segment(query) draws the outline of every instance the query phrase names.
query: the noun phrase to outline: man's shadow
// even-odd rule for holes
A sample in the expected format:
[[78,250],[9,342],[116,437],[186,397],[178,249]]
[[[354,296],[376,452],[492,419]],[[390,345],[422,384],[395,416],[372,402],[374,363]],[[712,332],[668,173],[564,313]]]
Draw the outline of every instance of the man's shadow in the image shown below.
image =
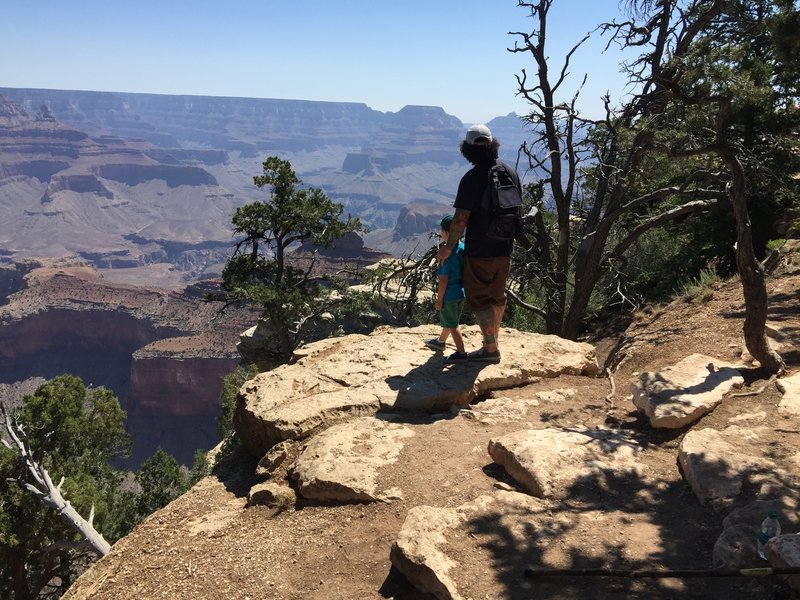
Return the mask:
[[396,393],[391,407],[387,407],[381,411],[392,413],[419,413],[436,414],[449,412],[454,406],[467,406],[480,393],[476,388],[476,381],[481,370],[491,364],[478,362],[446,363],[444,352],[436,351],[423,363],[411,369],[405,374],[391,375],[385,379],[387,386]]

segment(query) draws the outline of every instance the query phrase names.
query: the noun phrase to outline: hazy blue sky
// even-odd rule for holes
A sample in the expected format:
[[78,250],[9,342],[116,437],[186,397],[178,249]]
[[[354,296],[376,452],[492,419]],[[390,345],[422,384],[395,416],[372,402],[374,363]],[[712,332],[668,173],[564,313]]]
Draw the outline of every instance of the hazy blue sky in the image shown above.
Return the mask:
[[[526,105],[517,97],[515,76],[524,68],[535,72],[530,56],[507,52],[516,39],[507,32],[532,30],[528,9],[518,8],[516,0],[157,0],[120,1],[116,0],[11,0],[3,3],[0,31],[0,86],[362,102],[379,111],[396,111],[409,104],[439,106],[466,122],[481,122],[510,112],[525,113]],[[551,57],[560,57],[599,22],[612,19],[618,14],[618,0],[556,0],[551,13],[548,38]],[[586,46],[574,59],[575,78],[588,71],[590,78],[583,95],[585,110],[599,111],[598,97],[607,90],[618,93],[621,83],[616,52],[601,55],[602,41]],[[562,99],[570,98],[573,88],[568,87]]]

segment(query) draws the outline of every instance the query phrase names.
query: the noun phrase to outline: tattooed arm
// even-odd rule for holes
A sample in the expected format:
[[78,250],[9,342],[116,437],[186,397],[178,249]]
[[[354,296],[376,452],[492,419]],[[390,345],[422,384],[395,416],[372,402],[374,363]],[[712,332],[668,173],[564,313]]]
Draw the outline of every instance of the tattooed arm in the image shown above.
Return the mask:
[[438,259],[440,264],[451,254],[452,250],[456,247],[466,228],[466,225],[470,215],[470,211],[464,209],[456,208],[451,224],[447,243],[441,247],[438,252]]

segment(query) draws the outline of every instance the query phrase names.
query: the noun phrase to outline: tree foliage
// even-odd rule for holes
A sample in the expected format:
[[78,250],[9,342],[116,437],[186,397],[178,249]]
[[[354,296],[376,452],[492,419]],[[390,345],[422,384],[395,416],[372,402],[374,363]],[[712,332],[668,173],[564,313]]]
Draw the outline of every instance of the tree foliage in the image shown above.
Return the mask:
[[[118,499],[120,478],[110,461],[127,453],[131,441],[123,426],[125,415],[113,394],[104,388],[87,389],[77,376],[63,375],[44,384],[24,399],[22,407],[13,413],[13,418],[25,436],[33,457],[47,469],[53,480],[64,478],[63,495],[82,514],[88,515],[94,510],[96,527],[110,542],[126,533],[125,522],[130,518],[125,512],[131,507]],[[60,595],[74,579],[81,564],[90,559],[79,534],[63,521],[51,507],[35,498],[21,485],[31,477],[22,458],[13,447],[0,447],[0,589],[13,591],[14,598],[21,599]]]
[[218,432],[222,440],[224,440],[233,434],[233,416],[235,411],[239,390],[243,384],[257,374],[257,369],[253,366],[246,368],[241,366],[236,369],[224,377],[223,382],[223,386],[220,397],[220,403],[221,409],[217,422]]
[[[800,166],[795,136],[798,126],[798,81],[785,78],[785,72],[795,73],[800,52],[786,63],[787,55],[776,50],[784,45],[779,24],[797,20],[796,4],[782,0],[718,0],[711,2],[665,3],[654,7],[639,3],[643,21],[654,25],[651,33],[638,33],[635,21],[610,27],[629,46],[633,35],[644,50],[631,65],[631,72],[642,81],[652,80],[651,72],[659,75],[649,86],[643,86],[637,100],[657,107],[655,126],[651,126],[655,142],[666,139],[666,154],[674,159],[699,161],[707,170],[715,170],[716,179],[730,205],[737,272],[741,279],[745,303],[744,337],[747,348],[767,372],[778,373],[784,369],[783,360],[769,347],[765,329],[768,303],[764,267],[760,261],[768,239],[758,237],[764,230],[764,215],[772,222],[785,207],[785,199],[794,195],[798,188],[792,177]],[[750,215],[762,215],[761,228]]]
[[159,447],[154,454],[143,462],[135,476],[135,480],[139,485],[141,490],[136,499],[138,513],[142,518],[165,506],[184,492],[190,487],[190,481],[188,475],[182,471],[181,467],[175,458]]
[[[104,548],[129,532],[139,521],[175,498],[208,473],[205,453],[197,451],[191,474],[181,467],[175,459],[160,449],[141,466],[135,477],[141,492],[126,484],[126,473],[113,466],[115,460],[127,456],[130,446],[130,438],[124,427],[125,414],[113,393],[104,388],[87,388],[77,376],[62,375],[42,385],[8,416],[0,449],[0,598],[10,596],[22,600],[60,596],[84,568],[97,557],[83,538],[92,539],[85,530],[76,528],[76,520],[61,518],[73,510],[100,534]],[[61,511],[35,489],[42,487],[31,471],[32,463],[41,466],[46,479],[56,482],[58,493],[70,506],[59,504]]]
[[287,253],[296,243],[309,242],[322,247],[329,246],[346,233],[362,230],[360,220],[349,216],[342,220],[343,206],[332,201],[318,188],[304,188],[288,161],[272,156],[263,161],[263,174],[253,178],[258,188],[269,188],[269,198],[248,204],[236,210],[232,219],[235,235],[243,236],[235,243],[234,252],[223,270],[223,300],[257,305],[262,308],[262,321],[266,323],[273,339],[273,346],[267,350],[276,363],[287,362],[296,346],[303,341],[331,302],[336,302],[339,297],[331,293],[334,283],[332,278],[313,275],[311,268],[305,270],[293,267],[287,259]]
[[[546,53],[547,18],[553,0],[517,3],[528,10],[536,26],[532,33],[518,32],[513,52],[529,53],[537,69],[530,79],[524,69],[518,79],[520,93],[533,107],[527,118],[535,135],[523,149],[532,170],[545,174],[537,184],[543,189],[529,234],[538,243],[518,261],[522,272],[538,280],[546,331],[575,338],[599,289],[625,299],[631,284],[630,266],[642,267],[631,255],[653,239],[656,228],[669,226],[672,236],[693,242],[684,246],[673,244],[673,265],[688,261],[695,275],[704,267],[695,250],[702,249],[708,259],[723,260],[732,254],[737,231],[748,230],[755,253],[766,247],[768,222],[793,194],[792,170],[798,156],[791,133],[796,127],[796,44],[787,33],[798,16],[792,1],[747,1],[629,2],[630,20],[604,24],[601,29],[624,48],[639,51],[635,59],[622,64],[629,76],[630,96],[617,108],[605,97],[606,117],[597,121],[584,118],[578,108],[579,89],[562,101],[571,58],[583,42],[579,41],[555,70]],[[759,205],[757,226],[743,224],[743,214],[730,209],[749,202]],[[739,190],[737,164],[741,165],[748,184]],[[712,213],[713,219],[691,220],[699,212]],[[737,259],[747,242],[739,239]]]

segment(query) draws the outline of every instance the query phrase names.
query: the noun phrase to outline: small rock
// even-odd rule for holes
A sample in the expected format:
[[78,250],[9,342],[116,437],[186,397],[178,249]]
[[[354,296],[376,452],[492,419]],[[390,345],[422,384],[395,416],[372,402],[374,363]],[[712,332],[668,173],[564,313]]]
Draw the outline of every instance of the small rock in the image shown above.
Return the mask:
[[248,495],[248,506],[253,506],[257,505],[266,506],[274,509],[278,512],[286,509],[294,505],[296,501],[296,494],[290,487],[271,482],[257,484],[252,487]]
[[776,380],[777,387],[783,395],[779,405],[779,411],[792,414],[800,414],[800,371],[791,376]]
[[[800,567],[800,535],[794,534],[776,536],[765,545],[765,554],[772,567]],[[797,591],[800,591],[800,575],[793,575],[788,578],[788,582],[791,587]]]
[[299,444],[291,440],[284,440],[271,448],[259,462],[256,468],[256,475],[262,478],[268,478],[273,476],[284,465],[293,461],[299,453],[300,449]]

